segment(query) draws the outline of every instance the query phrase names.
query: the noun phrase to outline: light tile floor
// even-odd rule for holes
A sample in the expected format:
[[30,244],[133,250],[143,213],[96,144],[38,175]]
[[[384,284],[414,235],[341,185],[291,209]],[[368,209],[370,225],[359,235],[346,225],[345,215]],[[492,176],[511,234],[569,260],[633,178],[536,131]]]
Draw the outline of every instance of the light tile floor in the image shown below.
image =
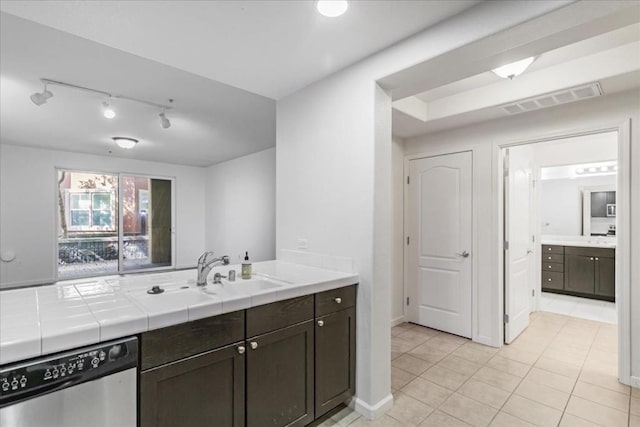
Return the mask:
[[615,303],[571,296],[546,292],[542,292],[540,299],[540,311],[551,312],[581,318],[609,323],[617,324],[617,313]]
[[392,391],[394,395],[394,406],[384,417],[370,422],[347,408],[327,420],[322,426],[447,426],[502,426],[506,427],[529,426],[623,426],[640,427],[640,390],[622,385],[617,380],[617,333],[615,325],[550,313],[532,313],[530,326],[514,343],[501,349],[484,346],[457,336],[406,323],[392,328]]

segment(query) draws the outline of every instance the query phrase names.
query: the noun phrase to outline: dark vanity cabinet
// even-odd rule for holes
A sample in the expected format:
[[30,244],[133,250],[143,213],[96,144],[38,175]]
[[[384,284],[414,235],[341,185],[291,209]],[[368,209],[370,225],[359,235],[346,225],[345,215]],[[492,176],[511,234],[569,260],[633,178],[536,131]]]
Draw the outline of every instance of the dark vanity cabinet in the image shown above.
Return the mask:
[[548,245],[542,245],[542,290],[547,291],[609,301],[615,301],[615,249],[609,248],[583,247]]
[[139,425],[143,427],[198,426],[250,427],[273,426],[305,426],[339,405],[348,402],[355,393],[355,311],[356,289],[354,285],[330,291],[286,300],[143,333],[140,337],[141,347],[139,402]]
[[245,392],[244,312],[236,312],[177,325],[141,334],[141,361],[139,411],[139,424],[143,427],[200,426],[220,426],[239,427],[245,425]]
[[315,397],[315,406],[316,418],[323,415],[340,404],[348,401],[355,392],[356,321],[355,304],[355,286],[322,293],[316,296],[316,322],[315,326],[316,356],[315,374],[316,378]]

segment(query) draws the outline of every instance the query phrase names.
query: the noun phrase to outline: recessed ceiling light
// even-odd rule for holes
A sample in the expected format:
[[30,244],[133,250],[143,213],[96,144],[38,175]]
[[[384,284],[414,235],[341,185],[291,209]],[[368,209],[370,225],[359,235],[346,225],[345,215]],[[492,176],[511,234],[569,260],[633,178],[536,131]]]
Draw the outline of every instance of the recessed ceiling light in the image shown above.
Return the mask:
[[327,17],[337,17],[342,15],[346,12],[348,8],[348,4],[347,0],[317,0],[316,7],[319,13]]
[[601,172],[607,172],[608,170],[608,166],[602,166],[600,169]]
[[580,167],[576,169],[576,173],[579,174],[580,174],[584,173],[584,168]]
[[534,61],[536,57],[530,57],[522,60],[499,67],[492,70],[499,77],[512,79],[517,76],[523,73]]
[[594,167],[589,167],[588,170],[589,172],[593,173],[597,171],[598,170]]
[[117,145],[121,148],[126,149],[130,149],[134,147],[139,141],[136,139],[128,137],[112,137],[112,138]]

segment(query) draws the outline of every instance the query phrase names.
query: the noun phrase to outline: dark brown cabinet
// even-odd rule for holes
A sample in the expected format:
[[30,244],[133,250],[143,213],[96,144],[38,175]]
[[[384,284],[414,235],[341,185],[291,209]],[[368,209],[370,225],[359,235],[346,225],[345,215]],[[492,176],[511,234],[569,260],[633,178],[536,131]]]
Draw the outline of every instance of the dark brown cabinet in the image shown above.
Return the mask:
[[241,343],[215,350],[145,371],[140,374],[140,425],[146,427],[219,426],[240,427],[245,425],[244,417],[245,413],[245,358]]
[[607,257],[596,257],[595,262],[595,294],[607,297],[615,298],[615,258]]
[[252,338],[247,341],[247,386],[246,391],[247,421],[246,425],[250,427],[275,426],[304,426],[314,421],[314,336],[313,319],[309,321]]
[[355,336],[356,330],[355,309],[353,307],[317,318],[315,335],[316,345],[316,357],[315,374],[316,378],[315,401],[315,407],[316,417],[320,417],[340,404],[348,401],[355,393],[355,367],[356,345]]
[[594,294],[595,290],[595,272],[594,257],[578,255],[565,254],[565,262],[566,270],[564,276],[564,289],[567,291],[586,294]]

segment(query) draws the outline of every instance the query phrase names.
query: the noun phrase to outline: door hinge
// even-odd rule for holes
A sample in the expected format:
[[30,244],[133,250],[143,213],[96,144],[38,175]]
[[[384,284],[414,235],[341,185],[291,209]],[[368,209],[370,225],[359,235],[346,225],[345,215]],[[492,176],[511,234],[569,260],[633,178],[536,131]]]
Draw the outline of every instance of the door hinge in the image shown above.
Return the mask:
[[407,184],[410,184],[410,178],[411,177],[407,176]]
[[410,297],[407,297],[406,300],[406,305],[409,306],[410,302]]
[[535,296],[535,290],[532,289],[532,296]]
[[536,186],[536,180],[534,180],[536,179],[532,180],[532,187],[535,188]]
[[508,314],[504,314],[504,319],[503,317],[504,323],[509,323],[509,316]]
[[504,169],[504,177],[508,177],[509,175],[509,169]]
[[406,244],[409,245],[410,243],[410,238],[408,235],[406,239]]
[[509,243],[508,241],[504,241],[504,250],[509,250]]
[[535,243],[535,235],[532,235],[532,242]]

